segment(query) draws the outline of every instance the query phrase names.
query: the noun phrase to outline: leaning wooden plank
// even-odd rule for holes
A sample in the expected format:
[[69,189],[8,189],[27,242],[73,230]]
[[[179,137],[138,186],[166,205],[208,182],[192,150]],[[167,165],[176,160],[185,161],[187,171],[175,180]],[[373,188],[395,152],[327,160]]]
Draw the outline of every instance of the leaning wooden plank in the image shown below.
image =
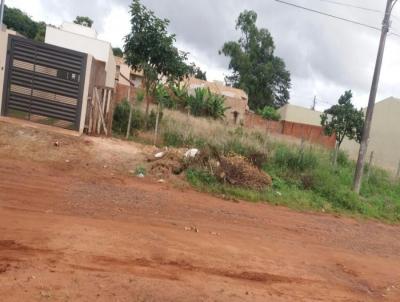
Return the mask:
[[100,118],[103,128],[105,135],[107,135],[107,130],[104,120],[104,116],[102,107],[100,103],[99,98],[98,92],[96,89],[96,98],[97,104],[99,108]]

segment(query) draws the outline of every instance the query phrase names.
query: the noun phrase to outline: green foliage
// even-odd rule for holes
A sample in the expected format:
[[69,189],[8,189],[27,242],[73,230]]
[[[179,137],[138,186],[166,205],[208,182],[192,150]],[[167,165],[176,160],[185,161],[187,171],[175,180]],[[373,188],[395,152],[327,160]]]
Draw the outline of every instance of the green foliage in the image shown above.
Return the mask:
[[174,45],[175,39],[175,35],[168,32],[169,20],[158,18],[153,11],[148,9],[138,0],[133,0],[130,7],[131,19],[131,31],[125,38],[124,50],[126,62],[129,66],[135,70],[142,70],[145,78],[145,88],[148,93],[153,91],[159,81],[160,76],[166,77],[171,80],[181,79],[189,73],[189,67],[185,62],[187,54],[178,51]]
[[190,66],[190,74],[194,76],[194,77],[198,79],[207,81],[207,79],[206,72],[201,70],[201,68],[197,66],[193,63]]
[[190,109],[191,114],[195,116],[208,116],[217,119],[223,118],[225,116],[225,112],[228,108],[224,104],[225,99],[223,96],[212,93],[209,89],[205,88],[196,88],[193,95],[190,95],[188,99],[188,105]]
[[[157,112],[152,109],[149,116],[146,127],[146,130],[154,130],[155,128],[157,116]],[[159,123],[161,123],[163,117],[163,113],[164,112],[160,111],[159,116]]]
[[346,136],[349,140],[354,140],[360,143],[364,124],[364,115],[362,110],[357,110],[354,106],[351,101],[352,97],[352,91],[347,91],[340,97],[337,105],[333,105],[330,109],[326,110],[321,116],[321,124],[324,128],[325,133],[330,136],[330,135],[335,134],[339,148]]
[[140,166],[136,167],[135,171],[135,175],[141,175],[139,174],[143,175],[146,175],[146,170],[143,166]]
[[282,59],[274,55],[275,46],[270,32],[264,28],[259,29],[256,25],[257,17],[256,12],[246,10],[239,15],[236,24],[236,29],[242,33],[241,38],[237,41],[226,42],[220,52],[220,54],[230,57],[229,69],[232,70],[232,75],[225,78],[227,82],[235,87],[244,89],[249,94],[249,105],[251,109],[255,110],[263,108],[267,106],[280,107],[288,103],[289,97],[289,90],[291,86],[290,75]]
[[273,163],[277,166],[284,171],[289,170],[293,172],[302,172],[315,169],[318,163],[316,155],[312,152],[294,148],[290,148],[287,146],[283,145],[278,147],[275,151],[275,155],[273,159]]
[[112,47],[113,53],[113,55],[119,57],[123,58],[121,57],[123,57],[123,53],[122,49],[118,47],[114,47],[113,49]]
[[30,18],[27,14],[16,8],[10,8],[5,5],[4,16],[3,21],[5,25],[9,28],[14,30],[26,37],[32,39],[36,37],[38,30],[38,24]]
[[77,16],[73,22],[76,24],[77,24],[91,28],[93,24],[93,20],[90,18],[86,16]]
[[155,94],[155,99],[157,103],[161,105],[161,107],[172,109],[176,109],[176,105],[177,105],[171,97],[166,87],[162,84],[158,84],[156,87]]
[[281,116],[279,112],[274,107],[268,106],[266,106],[262,109],[258,109],[257,113],[263,117],[264,119],[278,121],[281,119]]
[[[128,122],[129,118],[130,106],[129,102],[126,99],[117,105],[114,111],[112,129],[114,133],[119,134],[125,134],[127,130]],[[135,108],[132,112],[131,127],[131,131],[135,130],[139,130],[144,128],[144,117],[141,111]]]

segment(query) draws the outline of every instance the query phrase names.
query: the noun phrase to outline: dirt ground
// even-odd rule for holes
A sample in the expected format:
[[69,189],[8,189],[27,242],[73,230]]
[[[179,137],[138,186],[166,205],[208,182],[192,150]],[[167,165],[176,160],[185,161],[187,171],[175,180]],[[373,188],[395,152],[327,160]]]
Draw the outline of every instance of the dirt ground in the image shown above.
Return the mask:
[[321,214],[300,213],[266,204],[227,201],[194,191],[184,186],[133,177],[128,171],[144,159],[148,147],[113,140],[71,137],[0,123],[0,301],[268,301],[400,301],[400,227]]

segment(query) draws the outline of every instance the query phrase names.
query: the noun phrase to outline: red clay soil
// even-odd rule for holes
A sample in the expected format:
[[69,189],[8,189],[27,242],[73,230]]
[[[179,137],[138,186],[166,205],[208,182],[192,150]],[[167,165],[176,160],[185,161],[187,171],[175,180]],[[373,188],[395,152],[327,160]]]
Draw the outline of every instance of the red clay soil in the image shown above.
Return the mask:
[[179,189],[167,184],[160,184],[125,176],[116,176],[104,170],[98,173],[85,169],[68,169],[69,165],[43,162],[37,163],[19,158],[10,159],[3,156],[0,160],[0,301],[190,301],[400,301],[400,227],[321,214],[300,213],[266,204],[236,203],[220,199],[188,189]]

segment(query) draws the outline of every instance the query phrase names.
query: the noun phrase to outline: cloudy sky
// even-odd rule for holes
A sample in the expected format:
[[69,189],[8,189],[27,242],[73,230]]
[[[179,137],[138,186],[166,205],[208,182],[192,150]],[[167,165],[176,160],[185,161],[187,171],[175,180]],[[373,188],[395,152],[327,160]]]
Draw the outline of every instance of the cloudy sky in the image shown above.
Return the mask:
[[[360,107],[366,107],[380,35],[379,31],[362,27],[284,5],[271,0],[141,0],[145,5],[155,11],[158,16],[170,19],[170,31],[177,35],[177,47],[190,53],[191,60],[206,70],[209,80],[222,80],[227,73],[228,59],[217,54],[225,41],[238,39],[238,34],[235,30],[235,21],[240,12],[246,9],[255,10],[258,14],[258,26],[268,28],[274,37],[276,48],[276,54],[284,59],[292,76],[291,98],[290,103],[310,107],[315,95],[318,101],[317,109],[322,110],[335,103],[340,95],[347,89],[353,89],[355,104]],[[36,20],[58,25],[63,21],[71,21],[78,15],[86,15],[92,18],[100,38],[111,42],[113,46],[122,46],[122,39],[129,31],[129,8],[130,0],[71,0],[67,1],[51,0],[4,0],[8,6],[20,8]],[[380,28],[386,0],[337,0],[335,1],[370,8],[377,11],[369,11],[332,4],[324,0],[286,0],[286,1],[364,23]],[[400,37],[389,35],[387,44],[378,96],[379,100],[391,96],[400,97]],[[400,34],[400,3],[394,11],[392,31]]]

